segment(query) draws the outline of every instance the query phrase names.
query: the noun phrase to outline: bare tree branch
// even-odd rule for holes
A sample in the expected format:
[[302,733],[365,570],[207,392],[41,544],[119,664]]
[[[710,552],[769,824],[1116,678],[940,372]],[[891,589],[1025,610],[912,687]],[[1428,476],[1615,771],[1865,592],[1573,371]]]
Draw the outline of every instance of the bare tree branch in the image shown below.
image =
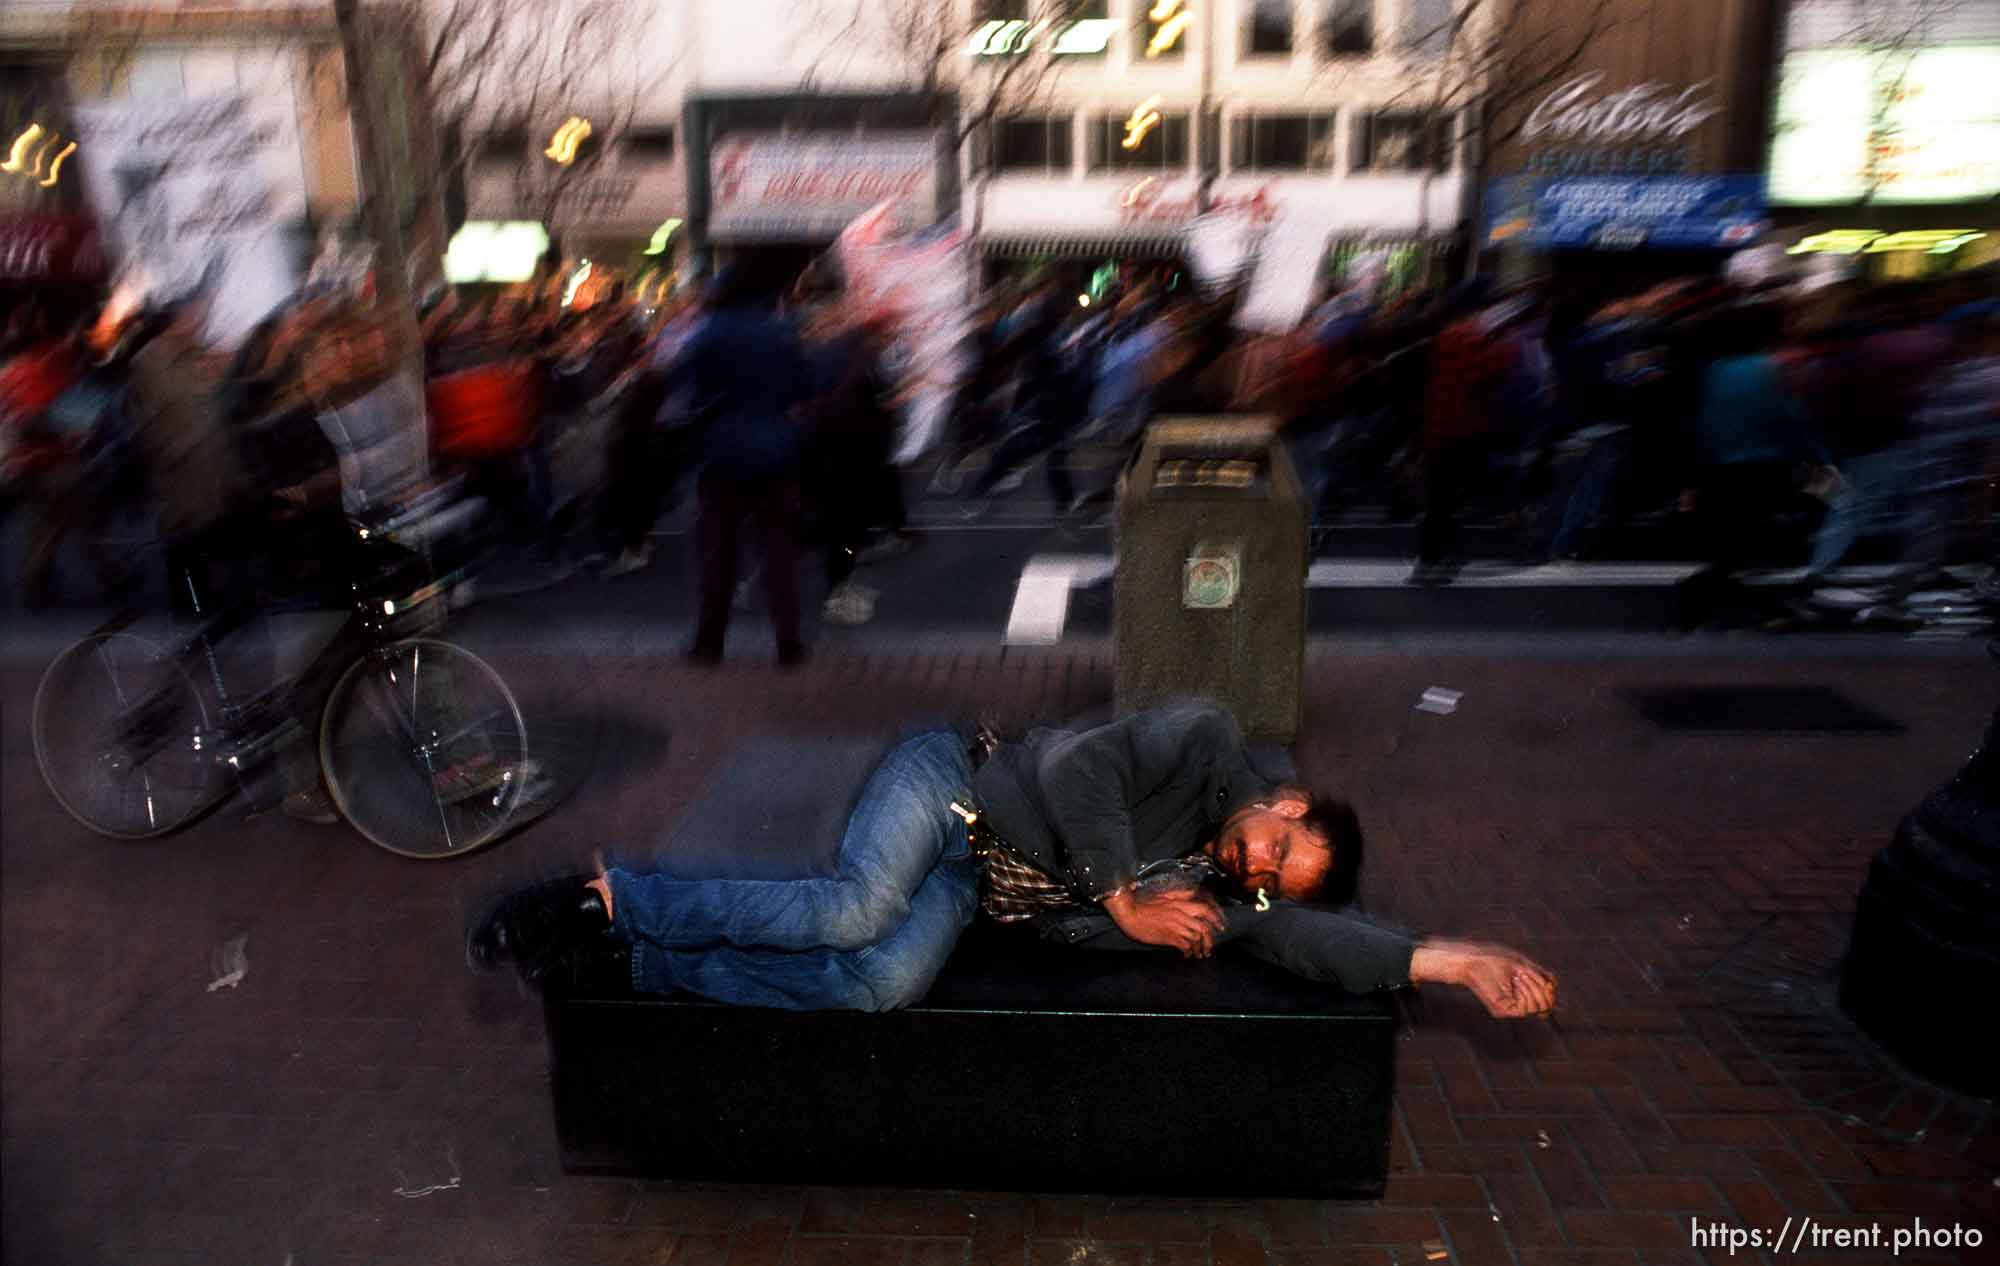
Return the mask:
[[1852,25],[1838,40],[1842,45],[1855,46],[1877,55],[1893,73],[1889,80],[1876,82],[1870,103],[1869,128],[1863,172],[1865,188],[1860,203],[1872,204],[1889,178],[1885,163],[1895,150],[1895,138],[1903,133],[1894,109],[1903,96],[1917,51],[1936,42],[1940,26],[1958,12],[1963,0],[1851,0]]

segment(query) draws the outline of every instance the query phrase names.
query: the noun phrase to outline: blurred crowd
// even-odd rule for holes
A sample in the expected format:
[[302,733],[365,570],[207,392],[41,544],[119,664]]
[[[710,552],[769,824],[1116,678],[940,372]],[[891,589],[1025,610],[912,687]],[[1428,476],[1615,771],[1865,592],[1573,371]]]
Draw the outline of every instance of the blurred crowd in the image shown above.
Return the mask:
[[[921,466],[930,494],[959,497],[970,519],[1041,466],[1056,513],[1070,528],[1099,521],[1146,424],[1158,416],[1243,411],[1276,416],[1322,524],[1364,512],[1418,523],[1412,583],[1449,584],[1465,562],[1468,520],[1499,531],[1513,563],[1625,556],[1645,531],[1663,554],[1706,564],[1681,590],[1682,625],[1921,619],[1919,596],[1942,585],[1992,600],[2000,419],[2000,315],[1990,278],[1750,289],[1699,277],[1629,291],[1474,282],[1383,297],[1365,286],[1329,290],[1291,333],[1247,335],[1235,324],[1237,295],[1194,286],[1174,268],[1151,266],[1089,291],[1059,273],[990,290],[968,315],[955,398]],[[21,518],[19,582],[28,603],[53,601],[59,577],[125,596],[166,572],[169,595],[340,587],[339,539],[359,524],[423,523],[463,595],[496,559],[552,580],[581,570],[611,576],[647,568],[661,513],[690,498],[697,618],[689,658],[713,664],[754,571],[784,664],[803,659],[801,555],[816,563],[823,620],[865,623],[879,594],[856,580],[857,565],[912,548],[903,442],[909,396],[894,320],[848,297],[827,259],[795,277],[749,260],[727,267],[698,289],[641,305],[615,284],[579,308],[552,291],[437,295],[403,321],[387,317],[354,287],[307,287],[227,352],[204,344],[202,297],[79,306],[17,301],[0,329],[0,460],[8,509]],[[1738,576],[1751,567],[1793,567],[1792,585],[1745,588]],[[1856,560],[1880,565],[1873,586],[1833,585]]]
[[[1921,283],[1845,282],[1804,292],[1785,285],[1748,289],[1715,279],[1680,279],[1626,294],[1473,284],[1384,306],[1336,295],[1287,343],[1287,384],[1277,402],[1322,511],[1373,499],[1420,519],[1413,583],[1448,584],[1462,564],[1460,525],[1470,515],[1504,529],[1509,551],[1521,563],[1632,556],[1635,525],[1655,528],[1657,556],[1699,559],[1708,565],[1682,589],[1681,622],[1691,625],[1808,621],[1862,609],[1890,622],[1910,617],[1900,604],[1928,586],[1964,587],[1958,564],[1991,587],[2000,450],[2000,304],[1991,275]],[[1882,568],[1882,583],[1863,593],[1828,585],[1838,566],[1864,558]],[[1757,565],[1800,571],[1757,603],[1735,578]]]

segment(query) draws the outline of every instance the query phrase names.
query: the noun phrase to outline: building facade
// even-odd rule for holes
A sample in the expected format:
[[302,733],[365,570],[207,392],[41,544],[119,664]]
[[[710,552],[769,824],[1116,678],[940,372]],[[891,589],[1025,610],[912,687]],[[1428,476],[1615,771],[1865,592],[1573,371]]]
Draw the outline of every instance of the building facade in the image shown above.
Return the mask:
[[[171,246],[209,252],[209,281],[223,292],[214,305],[233,314],[227,322],[211,318],[218,336],[232,334],[297,285],[323,236],[352,232],[359,212],[361,181],[347,101],[346,68],[330,5],[286,3],[156,6],[26,1],[0,11],[0,57],[35,68],[33,120],[9,110],[7,142],[50,173],[47,187],[30,190],[22,180],[0,181],[0,215],[15,223],[37,212],[18,197],[28,191],[45,206],[54,200],[102,246],[107,260],[98,284],[115,274],[167,288],[187,283],[187,267]],[[367,49],[364,73],[385,123],[391,169],[409,178],[430,160],[424,109],[409,91],[408,48],[384,40]],[[434,265],[444,246],[443,224],[412,178],[390,187],[408,258]],[[219,126],[199,131],[200,160],[176,151],[175,129],[198,122],[210,110]],[[256,260],[243,253],[254,236]],[[63,143],[37,148],[52,135]]]
[[1225,0],[1199,7],[1182,0],[946,0],[941,4],[858,5],[854,0],[698,0],[686,7],[681,83],[691,239],[722,251],[749,244],[825,245],[845,222],[891,192],[908,228],[955,215],[993,267],[1173,256],[1186,227],[1202,210],[1233,207],[1267,219],[1289,209],[1309,212],[1327,227],[1330,244],[1391,243],[1411,250],[1448,239],[1468,213],[1462,125],[1450,112],[1426,111],[1411,91],[1410,67],[1425,55],[1421,36],[1447,12],[1432,0]]
[[[1208,210],[1233,208],[1265,221],[1293,212],[1324,228],[1330,251],[1367,243],[1419,254],[1448,239],[1466,215],[1463,122],[1450,110],[1433,108],[1416,81],[1437,14],[1427,0],[1228,0],[1199,6],[1171,0],[1112,0],[1086,7],[1088,34],[1072,41],[1038,101],[1019,112],[1001,111],[971,137],[964,159],[965,223],[973,226],[990,256],[1031,260],[1169,253],[1193,218]],[[967,49],[967,110],[982,110],[982,83],[1012,51],[1000,21],[1024,16],[1020,5],[988,5]]]
[[2000,259],[2000,4],[1941,5],[1910,0],[1796,0],[1789,8],[1774,68],[1777,87],[1770,115],[1769,174],[1771,203],[1791,250],[1842,256],[1847,270],[1861,269],[1875,276],[1916,277],[1974,267]]

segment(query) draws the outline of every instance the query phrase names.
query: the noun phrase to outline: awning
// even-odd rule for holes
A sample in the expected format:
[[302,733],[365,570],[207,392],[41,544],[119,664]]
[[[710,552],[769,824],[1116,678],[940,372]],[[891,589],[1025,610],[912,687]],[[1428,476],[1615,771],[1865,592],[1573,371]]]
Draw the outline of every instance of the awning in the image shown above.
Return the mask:
[[982,253],[990,257],[1017,259],[1051,258],[1080,260],[1113,257],[1152,259],[1172,259],[1180,257],[1185,249],[1183,236],[1177,232],[1096,236],[1061,235],[1009,236],[988,236],[980,241]]

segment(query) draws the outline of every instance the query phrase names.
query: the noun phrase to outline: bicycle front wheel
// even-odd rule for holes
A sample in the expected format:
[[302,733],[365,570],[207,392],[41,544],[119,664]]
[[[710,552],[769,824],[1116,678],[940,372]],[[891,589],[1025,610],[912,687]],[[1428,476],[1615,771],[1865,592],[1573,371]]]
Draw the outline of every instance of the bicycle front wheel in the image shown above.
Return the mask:
[[481,658],[455,645],[431,639],[410,639],[367,653],[347,669],[330,694],[321,718],[320,759],[326,786],[342,815],[372,843],[403,856],[430,860],[462,856],[496,840],[512,825],[539,778],[528,756],[526,725],[514,696],[498,673]]
[[33,702],[31,728],[37,764],[47,786],[64,810],[94,832],[117,839],[146,839],[169,833],[213,804],[227,785],[218,764],[217,739],[199,691],[181,668],[154,643],[126,632],[92,633],[64,650],[44,672]]

